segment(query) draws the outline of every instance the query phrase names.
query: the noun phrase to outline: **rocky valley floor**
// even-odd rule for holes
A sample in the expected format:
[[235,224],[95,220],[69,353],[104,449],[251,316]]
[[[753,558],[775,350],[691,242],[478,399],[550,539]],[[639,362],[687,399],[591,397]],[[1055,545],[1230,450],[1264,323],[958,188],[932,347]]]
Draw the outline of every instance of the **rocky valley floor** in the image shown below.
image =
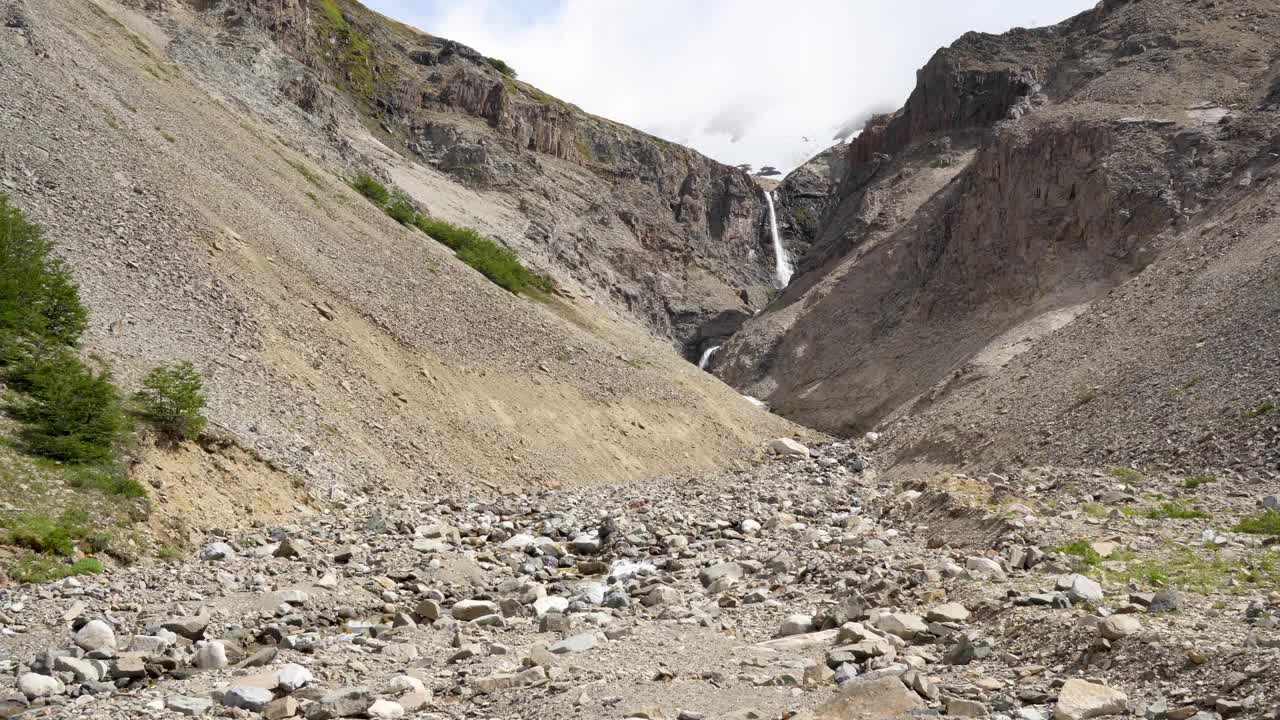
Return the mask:
[[876,447],[866,440],[817,448],[779,447],[788,454],[748,471],[693,480],[523,494],[353,498],[295,524],[225,529],[188,557],[51,583],[0,588],[0,716],[100,718],[238,717],[243,718],[842,718],[913,715],[1078,720],[1107,715],[1161,720],[1277,717],[1280,704],[1280,546],[1266,524],[1278,488],[1227,477],[1147,477],[1125,468],[1086,471],[1038,468],[980,478],[922,471],[901,484],[876,471]]

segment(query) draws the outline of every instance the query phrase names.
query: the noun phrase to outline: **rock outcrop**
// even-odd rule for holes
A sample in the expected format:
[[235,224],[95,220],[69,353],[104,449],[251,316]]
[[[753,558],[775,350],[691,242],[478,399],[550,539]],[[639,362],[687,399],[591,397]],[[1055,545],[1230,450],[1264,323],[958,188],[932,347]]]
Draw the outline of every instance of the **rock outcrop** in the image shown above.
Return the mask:
[[[1077,461],[1126,449],[1115,458],[1138,461],[1186,453],[1204,433],[1246,437],[1250,464],[1268,465],[1265,422],[1243,429],[1235,418],[1266,401],[1279,376],[1258,319],[1278,306],[1271,245],[1262,240],[1273,221],[1266,207],[1279,119],[1267,103],[1276,68],[1257,57],[1280,33],[1277,18],[1255,2],[1238,11],[1165,2],[1109,3],[1055,26],[994,36],[970,33],[929,61],[902,110],[873,118],[845,152],[841,177],[797,277],[780,299],[751,321],[717,355],[716,374],[794,420],[836,433],[852,433],[910,414],[916,451],[950,459],[981,454]],[[1191,376],[1231,391],[1231,414],[1182,388]],[[1170,447],[1164,418],[1171,409],[1191,422]],[[1233,459],[1203,443],[1193,451],[1204,463]],[[1065,414],[1083,432],[1068,443],[1056,430]],[[1248,367],[1248,383],[1233,382],[1228,367]],[[1228,290],[1216,277],[1240,272],[1235,289]],[[1116,415],[1130,419],[1120,426],[1126,442],[1117,442]],[[1223,338],[1214,350],[1203,347],[1205,337]],[[1122,351],[1113,338],[1131,338]]]
[[[587,113],[499,71],[479,52],[454,41],[428,35],[391,21],[351,0],[325,2],[226,0],[198,15],[198,25],[236,38],[235,45],[253,45],[255,33],[266,33],[296,64],[279,78],[280,86],[319,122],[341,124],[335,116],[347,112],[407,160],[425,164],[512,211],[503,221],[467,217],[557,278],[566,288],[631,317],[694,361],[709,339],[727,337],[771,295],[772,254],[762,193],[746,172],[714,161],[691,150]],[[296,93],[299,83],[340,90],[341,103],[316,110],[312,92]],[[251,93],[240,78],[229,74],[216,79],[220,91],[235,97]],[[405,188],[430,213],[449,215],[431,194]],[[204,45],[205,52],[177,54],[208,64],[211,55],[228,54],[217,45]],[[262,73],[281,74],[280,66],[252,59]],[[181,36],[180,46],[204,43],[200,32]],[[370,159],[350,152],[344,162],[360,166]],[[197,10],[209,3],[192,2]]]

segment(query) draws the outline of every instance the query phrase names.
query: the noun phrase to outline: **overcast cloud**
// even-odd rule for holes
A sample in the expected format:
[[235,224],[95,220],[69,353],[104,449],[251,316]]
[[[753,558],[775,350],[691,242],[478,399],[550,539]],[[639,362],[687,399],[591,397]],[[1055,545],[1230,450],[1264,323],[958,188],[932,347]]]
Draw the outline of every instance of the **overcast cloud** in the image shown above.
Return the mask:
[[936,50],[970,29],[998,33],[1013,27],[1053,24],[1094,5],[1092,0],[514,0],[365,0],[370,7],[436,35],[456,40],[513,65],[521,79],[589,111],[693,147],[727,164],[774,165],[786,171],[829,145],[842,128],[875,112],[899,107],[914,85],[915,72]]

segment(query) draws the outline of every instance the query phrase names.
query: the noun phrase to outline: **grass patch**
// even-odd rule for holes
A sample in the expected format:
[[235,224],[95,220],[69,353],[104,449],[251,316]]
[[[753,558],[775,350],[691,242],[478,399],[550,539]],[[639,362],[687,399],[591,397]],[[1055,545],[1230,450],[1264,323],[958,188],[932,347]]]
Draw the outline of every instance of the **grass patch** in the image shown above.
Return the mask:
[[1148,509],[1143,512],[1143,516],[1152,519],[1172,519],[1177,520],[1200,519],[1212,519],[1212,514],[1196,509],[1181,503],[1168,502],[1158,507]]
[[145,488],[138,482],[128,477],[127,473],[119,465],[99,465],[97,466],[67,466],[64,473],[66,485],[81,490],[93,490],[109,496],[117,496],[125,498],[146,498]]
[[169,545],[164,545],[159,548],[156,553],[157,558],[168,561],[172,561],[180,559],[183,557],[183,553],[178,549]]
[[1097,551],[1092,548],[1090,541],[1081,539],[1051,548],[1053,551],[1077,557],[1077,566],[1094,567],[1100,566],[1103,558]]
[[1080,508],[1082,512],[1089,516],[1099,518],[1105,518],[1109,516],[1109,512],[1105,506],[1099,503],[1087,502],[1081,504]]
[[321,178],[304,164],[285,157],[285,160],[290,166],[307,180],[311,184],[316,187],[322,187]]
[[1184,390],[1188,390],[1195,387],[1202,382],[1202,376],[1193,376],[1185,382],[1182,386]]
[[0,520],[0,525],[7,533],[8,543],[29,549],[35,552],[66,557],[71,556],[78,547],[84,550],[100,552],[109,547],[110,534],[95,532],[90,525],[88,512],[78,508],[68,508],[56,519],[39,513],[23,512]]
[[1273,588],[1280,584],[1280,557],[1269,551],[1252,551],[1232,557],[1219,552],[1181,548],[1165,557],[1132,563],[1121,572],[1107,572],[1108,579],[1123,582],[1131,581],[1150,587],[1172,587],[1197,594],[1240,593]]
[[1267,401],[1260,404],[1251,410],[1247,411],[1244,416],[1249,419],[1266,416],[1272,413],[1276,410],[1276,405],[1269,401]]
[[1098,393],[1096,388],[1087,386],[1078,386],[1074,393],[1071,409],[1077,409],[1091,402],[1096,398]]
[[1250,534],[1269,535],[1280,535],[1280,513],[1275,510],[1268,510],[1243,518],[1231,529],[1235,532]]
[[1184,488],[1190,490],[1194,490],[1203,485],[1213,483],[1217,481],[1217,477],[1209,473],[1202,473],[1185,479],[1183,483]]
[[341,76],[339,80],[347,89],[363,99],[372,98],[376,84],[374,51],[369,39],[349,24],[337,0],[320,0],[322,13],[317,24],[319,32],[327,41],[326,46],[331,54],[331,60]]
[[1117,467],[1109,470],[1108,474],[1126,483],[1134,483],[1140,481],[1143,477],[1141,473],[1131,468],[1123,467]]
[[17,560],[8,570],[8,574],[18,583],[44,583],[73,576],[102,573],[104,569],[100,561],[92,557],[88,557],[69,563],[60,559],[32,553],[28,553]]

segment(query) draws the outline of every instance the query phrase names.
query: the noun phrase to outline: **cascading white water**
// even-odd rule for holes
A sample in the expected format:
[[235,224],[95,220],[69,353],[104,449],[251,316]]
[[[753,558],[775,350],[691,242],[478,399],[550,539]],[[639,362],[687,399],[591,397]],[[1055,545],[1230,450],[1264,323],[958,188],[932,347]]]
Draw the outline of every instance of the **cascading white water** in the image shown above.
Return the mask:
[[788,285],[793,274],[793,270],[786,250],[781,241],[777,225],[774,203],[771,192],[765,192],[769,214],[770,227],[775,258],[775,275],[780,287],[784,288]]
[[710,347],[704,351],[700,358],[698,365],[700,370],[705,370],[713,354],[722,347],[718,345]]

